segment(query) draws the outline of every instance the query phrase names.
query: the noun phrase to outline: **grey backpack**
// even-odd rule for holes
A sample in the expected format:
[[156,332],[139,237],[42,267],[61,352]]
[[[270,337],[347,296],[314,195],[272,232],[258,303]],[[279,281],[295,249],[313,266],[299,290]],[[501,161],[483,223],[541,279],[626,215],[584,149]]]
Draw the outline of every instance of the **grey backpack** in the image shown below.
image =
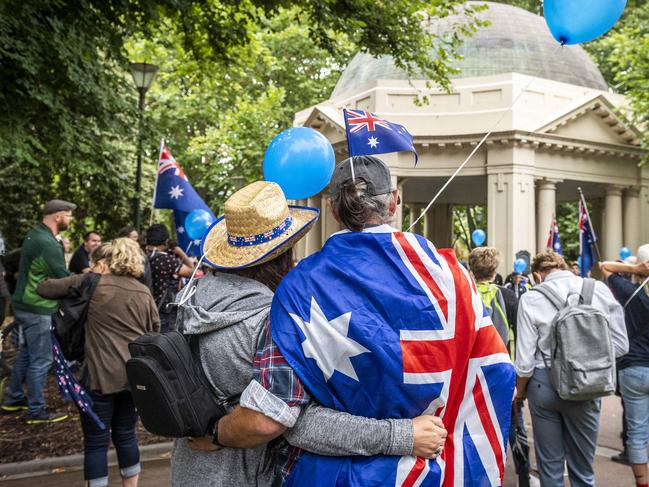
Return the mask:
[[573,305],[569,303],[570,298],[578,293],[570,293],[565,300],[548,285],[537,286],[532,289],[543,294],[558,310],[552,321],[551,344],[551,354],[549,364],[551,383],[560,397],[565,400],[577,401],[590,400],[615,393],[616,382],[615,357],[607,315],[591,305],[596,282],[592,279],[584,279],[578,303]]

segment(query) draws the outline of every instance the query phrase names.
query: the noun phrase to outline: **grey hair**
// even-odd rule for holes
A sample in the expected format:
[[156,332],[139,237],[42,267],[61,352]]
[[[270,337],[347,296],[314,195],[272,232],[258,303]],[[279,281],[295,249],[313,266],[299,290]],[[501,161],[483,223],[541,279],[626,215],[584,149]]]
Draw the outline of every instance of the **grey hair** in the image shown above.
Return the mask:
[[345,227],[353,231],[362,231],[370,221],[377,221],[381,224],[389,224],[392,218],[389,212],[391,193],[376,195],[370,195],[367,191],[367,185],[364,181],[359,179],[354,184],[350,181],[343,185],[337,193],[331,195],[330,200],[332,207]]

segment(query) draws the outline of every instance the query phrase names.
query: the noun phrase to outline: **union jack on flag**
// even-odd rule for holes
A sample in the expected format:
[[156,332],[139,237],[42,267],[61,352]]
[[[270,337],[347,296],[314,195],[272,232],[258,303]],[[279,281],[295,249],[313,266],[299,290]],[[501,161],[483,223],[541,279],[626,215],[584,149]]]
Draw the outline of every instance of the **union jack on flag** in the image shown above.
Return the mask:
[[154,208],[174,209],[174,218],[178,242],[185,252],[193,256],[199,256],[200,240],[191,240],[184,229],[185,219],[190,212],[197,209],[203,209],[211,213],[209,208],[195,190],[189,181],[182,168],[165,145],[161,144],[160,156],[158,162],[158,168],[153,203]]
[[347,134],[349,156],[373,155],[392,152],[407,151],[413,152],[415,156],[415,164],[419,158],[413,144],[413,137],[404,126],[384,119],[368,111],[356,109],[343,109]]
[[327,457],[305,452],[284,484],[290,486],[311,485],[318,487],[379,485],[400,487],[502,485],[515,375],[509,356],[477,292],[475,284],[450,249],[438,250],[422,236],[397,231],[385,225],[360,232],[340,232],[330,237],[321,251],[302,261],[284,280],[277,291],[271,310],[271,332],[282,353],[317,401],[326,406],[358,415],[376,418],[412,418],[426,413],[441,416],[449,434],[441,456],[431,461],[410,456]]

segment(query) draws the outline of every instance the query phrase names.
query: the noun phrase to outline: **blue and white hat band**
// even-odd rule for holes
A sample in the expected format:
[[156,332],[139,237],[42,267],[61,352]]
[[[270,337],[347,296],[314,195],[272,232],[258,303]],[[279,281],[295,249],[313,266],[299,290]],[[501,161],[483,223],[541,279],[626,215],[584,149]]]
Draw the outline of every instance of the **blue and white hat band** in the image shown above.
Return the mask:
[[250,236],[235,236],[228,234],[227,237],[228,244],[235,247],[240,247],[253,246],[263,244],[273,240],[280,236],[291,227],[293,221],[291,216],[288,216],[284,221],[277,226],[263,233]]

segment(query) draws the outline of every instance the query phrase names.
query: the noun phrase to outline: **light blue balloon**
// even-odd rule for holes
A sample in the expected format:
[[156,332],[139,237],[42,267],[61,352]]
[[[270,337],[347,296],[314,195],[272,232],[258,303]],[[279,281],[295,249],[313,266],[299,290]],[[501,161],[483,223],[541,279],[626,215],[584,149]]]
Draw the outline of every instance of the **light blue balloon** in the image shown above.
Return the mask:
[[328,184],[332,176],[335,164],[335,158],[332,145],[324,135],[314,129],[302,127],[286,129],[274,138],[264,154],[263,171],[265,180],[275,182],[280,185],[287,199],[295,200],[308,198],[321,192]]
[[554,38],[562,44],[577,44],[593,40],[609,31],[621,16],[626,4],[626,0],[545,0],[543,6],[545,19]]
[[519,274],[523,274],[527,268],[527,263],[524,259],[520,258],[519,258],[514,261],[514,272],[518,273]]
[[190,212],[185,219],[185,230],[190,239],[195,240],[202,238],[210,226],[213,222],[213,217],[209,212],[203,209],[197,209]]
[[577,259],[577,264],[580,269],[581,269],[582,263],[582,259],[580,254]]
[[622,247],[619,253],[620,259],[623,260],[624,260],[631,256],[632,254],[631,250],[628,247],[624,246],[626,247]]
[[473,243],[477,246],[480,246],[485,242],[486,238],[486,233],[481,229],[477,229],[472,232],[472,239]]

